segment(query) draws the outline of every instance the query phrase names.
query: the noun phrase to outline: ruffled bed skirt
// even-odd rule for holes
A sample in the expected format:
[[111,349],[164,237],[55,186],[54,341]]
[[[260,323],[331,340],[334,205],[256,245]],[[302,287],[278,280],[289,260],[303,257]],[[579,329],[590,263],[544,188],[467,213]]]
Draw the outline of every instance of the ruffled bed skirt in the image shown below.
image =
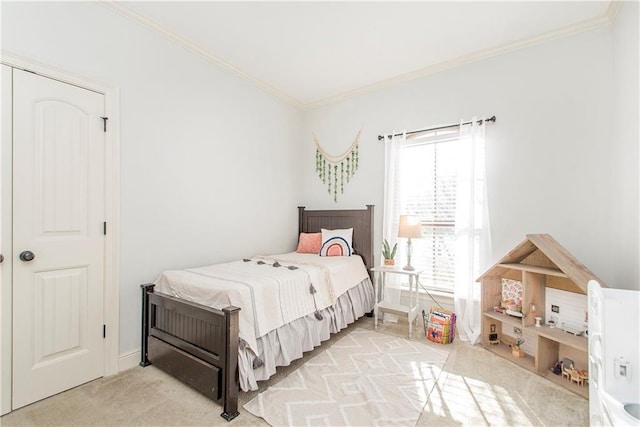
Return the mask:
[[282,326],[257,339],[258,356],[248,349],[244,342],[240,342],[238,361],[240,386],[243,391],[255,390],[258,388],[257,381],[266,380],[276,373],[276,366],[287,366],[293,361],[302,357],[304,352],[312,350],[323,342],[329,339],[331,333],[335,333],[343,329],[365,314],[372,311],[374,304],[374,293],[371,280],[367,278],[338,298],[336,304],[320,311],[323,320],[318,320],[313,313]]

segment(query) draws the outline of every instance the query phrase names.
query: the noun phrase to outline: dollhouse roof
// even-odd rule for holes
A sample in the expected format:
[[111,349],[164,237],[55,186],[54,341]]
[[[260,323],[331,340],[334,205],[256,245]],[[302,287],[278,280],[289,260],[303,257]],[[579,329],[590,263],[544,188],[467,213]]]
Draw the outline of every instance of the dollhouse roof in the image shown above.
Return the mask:
[[605,288],[606,284],[601,280],[562,246],[550,234],[527,234],[525,240],[513,249],[476,280],[481,281],[484,277],[502,276],[509,270],[521,270],[544,274],[552,278],[568,279],[575,285],[575,289],[566,289],[585,294],[587,293],[587,284],[589,280],[596,280]]

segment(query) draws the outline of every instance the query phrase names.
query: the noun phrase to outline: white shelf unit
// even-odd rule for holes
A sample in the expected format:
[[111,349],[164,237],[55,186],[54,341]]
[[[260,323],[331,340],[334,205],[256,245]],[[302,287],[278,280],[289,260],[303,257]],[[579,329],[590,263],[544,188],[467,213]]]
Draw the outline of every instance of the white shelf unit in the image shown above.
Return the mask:
[[[412,327],[418,315],[419,307],[418,308],[417,287],[422,270],[405,270],[398,267],[378,266],[370,269],[374,274],[374,290],[375,294],[374,317],[374,327],[377,331],[379,313],[387,313],[407,318],[408,324],[408,335],[411,340],[413,332]],[[387,277],[390,274],[394,274],[407,276],[409,284],[409,306],[391,302],[385,299],[385,292]]]

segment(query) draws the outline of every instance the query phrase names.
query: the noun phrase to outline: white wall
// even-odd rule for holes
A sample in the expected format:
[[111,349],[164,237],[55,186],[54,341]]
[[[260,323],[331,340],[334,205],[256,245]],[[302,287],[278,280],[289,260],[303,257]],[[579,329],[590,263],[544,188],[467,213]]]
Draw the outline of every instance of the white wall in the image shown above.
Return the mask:
[[617,288],[640,290],[640,252],[639,248],[640,234],[639,224],[640,218],[639,204],[640,190],[639,162],[640,150],[640,114],[639,101],[640,97],[639,78],[640,74],[639,63],[639,19],[640,11],[638,2],[620,2],[620,9],[613,25],[614,85],[614,136],[611,140],[612,151],[611,166],[614,188],[611,193],[612,225],[612,238],[614,243],[611,250],[613,278],[610,284]]
[[[120,88],[121,102],[121,355],[139,349],[139,283],[151,281],[165,268],[179,268],[232,259],[257,253],[289,250],[295,244],[296,205],[312,208],[361,208],[370,203],[376,204],[376,245],[380,244],[383,177],[383,144],[376,139],[379,133],[454,122],[480,114],[496,114],[499,122],[488,126],[489,195],[495,260],[522,240],[525,233],[548,232],[612,287],[638,288],[638,240],[628,236],[638,236],[638,184],[637,71],[637,3],[623,5],[614,26],[506,54],[302,114],[244,81],[190,53],[175,44],[96,3],[2,3],[2,49]],[[314,173],[313,131],[329,152],[342,153],[362,126],[360,168],[335,205]],[[635,126],[616,131],[611,124],[627,116],[618,114],[621,108]],[[251,215],[255,206],[261,214]]]
[[[382,222],[384,151],[382,142],[378,142],[376,135],[392,131],[419,129],[433,125],[453,123],[477,115],[497,115],[497,123],[487,125],[488,192],[493,242],[493,261],[498,259],[522,241],[526,233],[549,233],[605,282],[615,287],[612,261],[610,253],[616,242],[611,233],[612,223],[611,194],[619,191],[620,183],[612,183],[613,97],[615,86],[614,81],[611,26],[584,33],[512,52],[307,112],[305,116],[303,131],[306,136],[315,131],[328,150],[339,152],[349,143],[352,135],[363,125],[360,151],[361,169],[346,188],[344,197],[335,205],[314,173],[314,149],[311,138],[300,147],[301,164],[300,171],[306,191],[301,201],[310,206],[360,206],[368,203],[376,205],[376,243],[379,247]],[[637,162],[628,161],[624,168],[637,168]]]
[[153,281],[163,269],[188,267],[229,260],[260,253],[285,251],[294,248],[297,231],[297,196],[299,190],[292,167],[296,162],[294,144],[300,120],[298,111],[242,80],[194,55],[155,32],[140,26],[96,3],[2,3],[2,50],[69,71],[120,88],[121,140],[121,199],[120,354],[130,353],[140,348],[140,284]]

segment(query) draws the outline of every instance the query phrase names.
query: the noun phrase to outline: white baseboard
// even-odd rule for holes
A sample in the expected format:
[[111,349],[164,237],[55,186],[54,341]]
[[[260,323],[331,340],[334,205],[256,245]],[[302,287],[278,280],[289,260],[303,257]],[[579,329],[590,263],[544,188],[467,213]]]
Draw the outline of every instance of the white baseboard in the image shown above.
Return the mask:
[[141,352],[139,349],[128,354],[120,355],[119,359],[118,368],[118,372],[122,372],[129,369],[133,368],[139,365],[140,362]]

